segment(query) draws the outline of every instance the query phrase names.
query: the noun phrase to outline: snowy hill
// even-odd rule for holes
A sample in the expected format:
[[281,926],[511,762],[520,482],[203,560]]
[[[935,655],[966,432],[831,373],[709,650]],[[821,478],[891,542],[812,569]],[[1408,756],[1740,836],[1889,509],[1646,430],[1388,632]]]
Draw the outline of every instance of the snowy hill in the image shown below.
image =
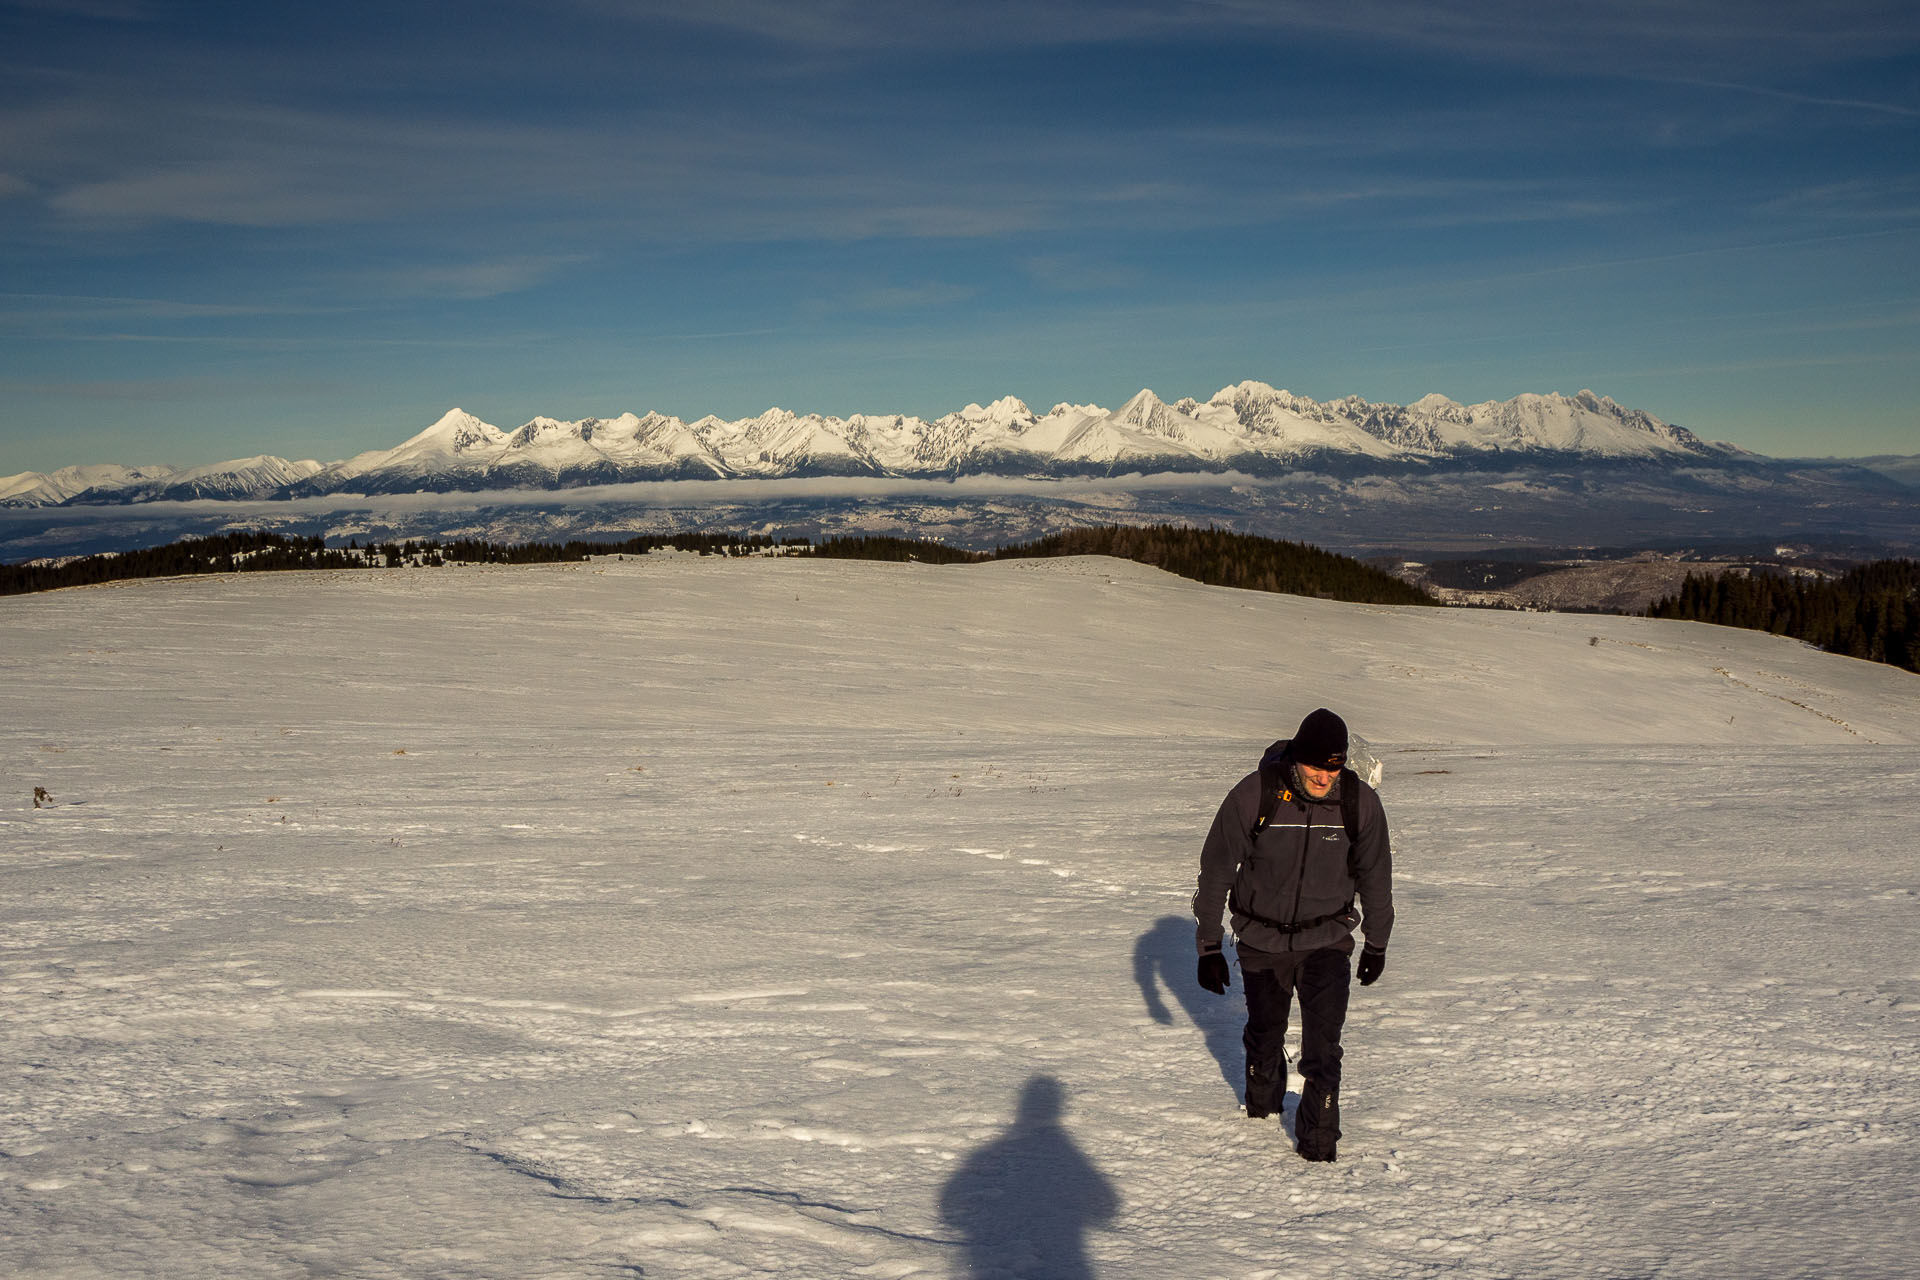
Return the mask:
[[1466,407],[1433,395],[1408,406],[1373,404],[1355,397],[1323,404],[1256,382],[1241,382],[1203,403],[1187,398],[1170,404],[1144,389],[1113,412],[1094,405],[1058,405],[1042,418],[1013,396],[927,420],[905,414],[857,414],[845,418],[773,408],[753,418],[729,421],[709,415],[690,423],[656,412],[569,421],[540,416],[508,432],[456,408],[402,444],[324,466],[252,458],[253,469],[222,480],[200,477],[205,494],[175,492],[134,468],[70,468],[53,478],[25,475],[0,481],[0,502],[18,506],[205,496],[257,497],[568,488],[590,484],[691,478],[844,476],[947,477],[981,473],[1047,476],[1238,470],[1267,475],[1313,465],[1484,464],[1489,460],[1661,460],[1676,463],[1727,459],[1738,452],[1584,390],[1576,396],[1530,395]]
[[[1920,1245],[1913,795],[1920,772],[1920,678],[1757,633],[1641,619],[1390,609],[1207,588],[1128,563],[1084,558],[957,567],[679,556],[580,565],[184,578],[0,599],[0,761],[13,786],[0,800],[0,1056],[0,1265],[14,1275],[777,1276],[1690,1277],[1903,1276]],[[1225,999],[1196,987],[1189,900],[1200,841],[1224,792],[1306,709],[1339,708],[1385,759],[1399,916],[1384,978],[1351,995],[1339,1163],[1308,1166],[1289,1150],[1290,1116],[1252,1122],[1238,1110],[1241,975]]]

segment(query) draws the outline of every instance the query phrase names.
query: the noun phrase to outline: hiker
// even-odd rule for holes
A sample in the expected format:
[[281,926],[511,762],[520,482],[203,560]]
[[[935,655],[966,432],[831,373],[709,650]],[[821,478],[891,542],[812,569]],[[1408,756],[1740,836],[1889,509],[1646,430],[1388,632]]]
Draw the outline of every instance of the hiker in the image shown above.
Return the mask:
[[1360,924],[1366,940],[1357,969],[1362,986],[1382,976],[1393,915],[1389,837],[1384,811],[1376,791],[1345,766],[1350,740],[1345,721],[1324,707],[1307,714],[1293,736],[1270,746],[1257,769],[1226,795],[1204,844],[1193,908],[1197,921],[1199,985],[1224,995],[1231,978],[1223,947],[1222,908],[1230,909],[1247,1001],[1245,1102],[1248,1118],[1263,1118],[1281,1109],[1287,1079],[1283,1040],[1292,999],[1298,995],[1302,1028],[1299,1068],[1304,1081],[1295,1120],[1296,1151],[1310,1162],[1336,1160],[1342,1029],[1348,1005],[1354,925]]

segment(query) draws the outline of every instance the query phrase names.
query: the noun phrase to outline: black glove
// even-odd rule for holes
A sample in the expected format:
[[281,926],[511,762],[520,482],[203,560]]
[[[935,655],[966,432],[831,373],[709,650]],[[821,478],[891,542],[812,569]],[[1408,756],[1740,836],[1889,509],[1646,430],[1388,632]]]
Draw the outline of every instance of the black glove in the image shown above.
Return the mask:
[[1386,951],[1382,948],[1377,949],[1369,945],[1364,947],[1357,969],[1358,981],[1364,986],[1372,985],[1384,972]]
[[1203,988],[1217,995],[1225,994],[1230,984],[1230,971],[1223,953],[1216,951],[1200,955],[1198,963],[1198,981]]

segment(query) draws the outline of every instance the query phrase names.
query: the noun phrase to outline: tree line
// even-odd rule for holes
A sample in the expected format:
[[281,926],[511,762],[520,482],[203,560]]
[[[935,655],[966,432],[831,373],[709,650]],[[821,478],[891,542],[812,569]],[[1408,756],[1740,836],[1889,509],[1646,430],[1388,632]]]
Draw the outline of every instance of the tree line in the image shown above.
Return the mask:
[[243,571],[350,568],[362,566],[366,561],[346,549],[328,548],[320,537],[292,537],[256,531],[242,531],[187,539],[157,547],[83,557],[55,565],[0,565],[0,594],[14,594],[129,579]]
[[184,539],[159,547],[81,557],[58,564],[0,565],[0,596],[120,580],[253,571],[391,568],[406,565],[439,566],[451,563],[522,564],[580,561],[596,555],[643,554],[666,547],[703,554],[741,555],[761,552],[779,545],[807,546],[807,539],[790,539],[783,544],[768,536],[718,533],[681,533],[639,536],[614,542],[500,543],[479,539],[386,541],[328,547],[320,536],[291,536],[263,531],[247,530]]
[[625,540],[503,543],[477,539],[387,541],[328,547],[321,538],[243,531],[186,539],[161,547],[83,557],[60,565],[0,565],[0,595],[137,578],[273,570],[386,568],[408,565],[556,563],[669,548],[706,555],[749,555],[775,550],[818,557],[953,564],[998,559],[1098,555],[1134,560],[1207,584],[1369,603],[1432,605],[1437,602],[1423,591],[1355,559],[1304,544],[1212,529],[1156,524],[1145,527],[1104,526],[1059,533],[989,551],[971,551],[932,541],[882,536],[832,537],[815,544],[808,539],[722,533],[679,533],[636,536]]
[[1146,564],[1206,584],[1363,603],[1434,605],[1441,603],[1422,589],[1353,558],[1305,544],[1209,528],[1162,524],[1146,526],[1100,526],[1057,533],[990,551],[967,551],[935,542],[895,537],[871,536],[828,538],[812,550],[814,556],[945,564],[1028,558],[1100,555]]
[[1149,565],[1207,584],[1352,602],[1400,605],[1436,605],[1441,603],[1426,591],[1356,559],[1306,544],[1211,528],[1160,524],[1147,526],[1100,526],[1048,534],[1032,542],[1005,547],[993,553],[995,559],[1085,555],[1104,555]]
[[1709,575],[1688,575],[1677,593],[1651,604],[1646,616],[1707,622],[1769,632],[1800,639],[1830,652],[1920,671],[1920,560],[1894,559],[1865,563],[1832,580],[1731,572]]

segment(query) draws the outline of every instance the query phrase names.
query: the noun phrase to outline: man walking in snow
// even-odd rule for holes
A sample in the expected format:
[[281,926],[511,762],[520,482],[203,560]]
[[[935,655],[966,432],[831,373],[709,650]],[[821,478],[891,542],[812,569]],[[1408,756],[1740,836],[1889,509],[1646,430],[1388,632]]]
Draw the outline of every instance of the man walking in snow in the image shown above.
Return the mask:
[[1240,781],[1225,798],[1205,842],[1193,908],[1198,923],[1199,983],[1214,994],[1225,994],[1231,975],[1222,948],[1222,909],[1230,910],[1245,987],[1246,1113],[1257,1120],[1280,1110],[1287,1081],[1283,1040],[1291,1003],[1298,995],[1302,1027],[1299,1067],[1303,1080],[1295,1127],[1297,1152],[1310,1161],[1335,1161],[1342,1054],[1340,1039],[1348,1004],[1354,926],[1360,925],[1366,940],[1357,971],[1361,985],[1370,985],[1382,975],[1393,914],[1389,836],[1384,810],[1376,792],[1346,766],[1350,735],[1343,719],[1323,707],[1306,716],[1293,736],[1270,746],[1258,770]]

